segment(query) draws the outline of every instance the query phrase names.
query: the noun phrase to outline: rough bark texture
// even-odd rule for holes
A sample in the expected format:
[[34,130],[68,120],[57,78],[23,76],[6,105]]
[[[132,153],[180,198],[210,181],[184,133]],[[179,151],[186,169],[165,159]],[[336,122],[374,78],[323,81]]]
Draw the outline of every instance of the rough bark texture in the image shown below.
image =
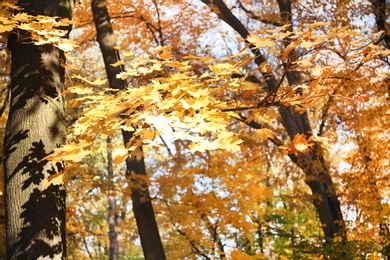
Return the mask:
[[[144,254],[145,260],[161,260],[165,259],[165,255],[155,218],[147,183],[143,181],[146,175],[145,164],[143,159],[138,160],[134,157],[128,157],[126,161],[127,171],[127,177],[130,178],[132,185],[132,197],[133,211],[135,216]],[[110,64],[116,63],[119,57],[114,47],[116,43],[107,9],[105,0],[94,0],[92,3],[92,8],[97,34],[98,41],[102,52],[110,87],[114,89],[123,89],[127,86],[125,82],[116,78],[117,74],[124,70],[123,66],[114,67]],[[133,136],[133,132],[122,131],[125,146]]]
[[[325,162],[320,146],[316,145],[309,153],[305,154],[290,155],[291,160],[302,169],[306,175],[306,181],[315,196],[313,202],[318,212],[325,238],[329,241],[337,234],[343,231],[343,219],[339,201],[337,195],[332,189],[332,181],[327,168]],[[282,118],[282,123],[291,138],[298,134],[304,133],[309,137],[312,132],[307,113],[302,114],[295,112],[293,106],[286,107],[280,105],[279,112]],[[249,32],[246,27],[242,24],[226,5],[222,0],[202,0],[205,4],[214,6],[220,11],[216,14],[228,24],[245,40],[249,36]],[[287,23],[291,24],[291,2],[287,0],[279,0],[280,15],[282,24]],[[278,85],[274,75],[270,73],[264,73],[263,76],[265,80],[267,89],[270,94],[277,90]],[[250,47],[252,51],[256,56],[255,62],[259,65],[263,62],[266,62],[266,58],[255,46],[251,45]],[[298,85],[300,78],[296,73],[287,72],[286,75],[290,85]]]
[[[11,103],[6,130],[4,145],[4,159],[6,207],[7,259],[65,259],[66,252],[65,229],[65,189],[63,185],[51,185],[46,188],[41,184],[44,179],[62,170],[63,166],[61,163],[53,163],[42,159],[53,151],[57,147],[64,143],[66,135],[66,128],[64,118],[64,106],[62,97],[64,78],[64,70],[59,64],[64,61],[64,55],[60,50],[50,45],[34,46],[28,38],[26,32],[19,31],[9,36],[8,47],[12,53],[11,76]],[[18,3],[30,14],[36,15],[61,16],[59,1],[39,0],[30,1],[24,0]],[[64,0],[63,6],[71,6],[71,4],[66,4]]]

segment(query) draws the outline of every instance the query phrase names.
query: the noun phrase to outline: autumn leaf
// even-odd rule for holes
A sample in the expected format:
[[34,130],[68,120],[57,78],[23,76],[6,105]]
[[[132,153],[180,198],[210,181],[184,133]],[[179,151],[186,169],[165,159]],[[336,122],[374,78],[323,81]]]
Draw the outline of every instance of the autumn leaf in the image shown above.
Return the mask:
[[94,85],[101,85],[106,83],[107,81],[107,79],[101,79],[99,78],[94,81],[89,81],[89,80],[85,78],[80,75],[75,75],[75,74],[71,76],[74,78],[79,79],[89,84]]
[[65,177],[65,172],[61,171],[61,172],[54,174],[49,177],[44,179],[41,184],[45,189],[49,187],[49,186],[53,184],[54,186],[57,185],[62,185],[64,182],[66,178]]
[[268,47],[272,47],[276,45],[276,42],[273,40],[266,38],[261,38],[256,35],[252,34],[251,34],[247,37],[247,41],[253,44],[259,49]]
[[10,8],[15,10],[19,10],[23,9],[19,6],[18,6],[6,1],[4,1],[0,3],[1,6]]
[[270,139],[274,138],[274,135],[272,131],[266,128],[263,128],[256,131],[256,136],[261,140],[268,140],[270,137]]
[[264,63],[261,63],[259,67],[261,72],[264,73],[272,73],[273,69],[271,65],[267,62],[262,62]]
[[296,48],[295,47],[299,45],[301,41],[302,40],[298,39],[294,41],[289,44],[285,49],[281,57],[282,60],[284,60],[288,57],[291,52],[292,51]]
[[15,26],[9,25],[0,25],[0,33],[9,32],[7,31],[12,31],[14,27]]
[[310,147],[314,145],[311,141],[310,138],[309,140],[305,134],[297,134],[294,138],[292,143],[290,147],[290,152],[293,153],[299,152],[306,153],[310,150]]
[[79,162],[83,160],[85,156],[89,155],[92,152],[88,150],[84,151],[81,151],[75,154],[65,154],[60,157],[62,161],[66,161]]
[[214,72],[217,75],[230,75],[234,73],[242,74],[241,73],[234,65],[233,65],[229,63],[221,63],[217,64],[209,65],[210,70]]
[[124,61],[122,60],[118,60],[118,61],[110,65],[115,67],[119,66],[124,65]]

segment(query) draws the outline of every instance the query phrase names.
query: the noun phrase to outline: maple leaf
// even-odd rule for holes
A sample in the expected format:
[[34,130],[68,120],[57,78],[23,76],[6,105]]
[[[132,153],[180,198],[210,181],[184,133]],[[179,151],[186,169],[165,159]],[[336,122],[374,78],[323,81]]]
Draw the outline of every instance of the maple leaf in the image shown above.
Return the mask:
[[54,174],[49,177],[44,179],[41,184],[41,186],[45,189],[49,187],[49,186],[53,184],[54,186],[57,185],[62,185],[64,182],[66,178],[65,179],[65,174],[62,170],[61,172]]
[[89,155],[92,151],[91,150],[87,150],[85,151],[81,151],[75,154],[67,154],[61,155],[61,161],[66,161],[79,162],[83,160],[85,156]]
[[101,85],[106,83],[107,81],[107,79],[101,79],[99,78],[94,81],[89,81],[89,80],[85,78],[80,75],[77,75],[73,74],[72,77],[78,79],[79,79],[92,85]]
[[110,64],[110,65],[115,67],[120,66],[125,64],[123,60],[118,60],[118,61],[112,64]]
[[251,34],[247,37],[247,41],[253,44],[258,48],[260,49],[261,48],[272,47],[276,45],[276,42],[273,40],[266,38],[261,38],[253,34]]
[[230,75],[234,73],[242,74],[240,73],[242,72],[233,65],[229,63],[219,63],[217,64],[209,65],[210,70],[214,72],[217,75]]
[[257,130],[256,133],[258,137],[262,140],[268,140],[270,137],[270,139],[274,138],[274,135],[272,131],[266,128],[264,128]]
[[293,153],[299,152],[306,153],[310,150],[310,147],[314,145],[311,141],[310,138],[309,140],[305,134],[297,134],[294,138],[292,143],[290,147],[290,152]]
[[113,150],[112,154],[113,158],[113,165],[115,166],[124,162],[129,155],[129,150],[124,148],[125,147],[120,147],[122,148],[117,148]]
[[288,57],[292,50],[294,50],[294,48],[300,44],[301,40],[299,39],[295,41],[290,43],[286,48],[283,53],[281,57],[282,60],[284,60]]
[[9,25],[0,25],[0,33],[9,32],[7,31],[12,31],[14,27],[15,26]]

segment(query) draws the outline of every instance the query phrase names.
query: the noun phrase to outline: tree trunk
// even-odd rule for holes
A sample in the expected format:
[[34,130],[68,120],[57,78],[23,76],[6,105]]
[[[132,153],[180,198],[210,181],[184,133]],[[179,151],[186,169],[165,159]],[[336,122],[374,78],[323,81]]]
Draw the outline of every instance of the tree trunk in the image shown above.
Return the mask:
[[[145,260],[161,260],[165,259],[165,255],[160,237],[150,196],[147,182],[143,181],[146,175],[145,164],[143,158],[138,160],[134,157],[128,157],[126,161],[127,171],[126,176],[131,179],[132,187],[132,197],[133,211],[135,216],[144,254]],[[116,78],[117,74],[124,70],[124,66],[113,67],[112,64],[118,61],[119,57],[114,47],[116,43],[107,9],[105,0],[92,0],[92,8],[97,34],[98,41],[100,45],[104,60],[108,79],[111,88],[116,89],[123,89],[127,86],[125,82]],[[122,131],[125,146],[133,136],[133,132]]]
[[116,221],[116,201],[115,197],[110,192],[114,190],[113,181],[113,177],[114,177],[112,157],[111,142],[111,137],[107,137],[107,161],[108,181],[109,185],[108,190],[109,194],[108,195],[108,213],[109,235],[109,260],[117,260],[117,248],[118,248],[117,244]]
[[377,26],[377,30],[380,31],[384,31],[384,35],[383,38],[385,42],[386,48],[390,49],[390,30],[389,26],[386,21],[388,17],[386,13],[387,11],[386,0],[370,0],[371,4],[372,4],[373,12],[375,16],[375,21]]
[[[316,145],[309,154],[296,154],[298,155],[288,154],[292,161],[300,167],[306,175],[306,181],[316,198],[313,201],[319,215],[325,238],[330,242],[335,235],[343,232],[342,228],[344,223],[338,198],[334,191],[331,190],[332,183],[320,146]],[[295,112],[294,106],[285,107],[282,104],[279,108],[279,112],[282,118],[282,123],[292,140],[296,134],[305,133],[308,137],[312,133],[307,113],[302,114]],[[218,10],[217,15],[245,39],[249,36],[249,31],[237,18],[226,5],[222,0],[201,0],[208,5],[214,5]],[[291,5],[290,1],[278,1],[280,9],[282,22],[288,22],[291,18]],[[274,75],[270,73],[262,73],[266,83],[267,90],[271,93],[277,90],[278,85]],[[264,55],[252,44],[250,48],[256,57],[255,61],[257,65],[267,61]],[[296,74],[288,73],[288,79],[291,84],[295,84],[299,79]]]
[[[53,151],[53,149],[63,144],[66,136],[66,127],[64,117],[64,103],[61,94],[64,89],[64,68],[59,65],[64,61],[64,54],[57,48],[47,44],[39,46],[32,45],[25,31],[17,31],[9,36],[8,46],[12,54],[11,75],[11,104],[6,129],[4,148],[4,169],[5,173],[7,253],[7,259],[65,259],[66,253],[65,228],[65,190],[64,185],[51,185],[46,187],[42,184],[43,180],[63,169],[62,163],[53,163],[42,159]],[[63,1],[35,0],[29,1],[23,0],[18,3],[27,12],[33,15],[59,16],[66,13],[70,15],[73,2]]]

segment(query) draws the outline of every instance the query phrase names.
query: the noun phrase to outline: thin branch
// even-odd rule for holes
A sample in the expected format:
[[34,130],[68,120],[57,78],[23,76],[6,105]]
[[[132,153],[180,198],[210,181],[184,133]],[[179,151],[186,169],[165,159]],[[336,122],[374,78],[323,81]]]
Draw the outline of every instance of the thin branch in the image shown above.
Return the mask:
[[84,245],[89,257],[89,259],[93,259],[91,252],[89,250],[85,236],[83,239]]
[[157,15],[158,21],[158,26],[157,30],[160,38],[160,45],[163,46],[164,46],[164,41],[162,29],[161,23],[160,12],[157,4],[155,0],[152,0],[153,3],[155,7]]
[[[240,114],[240,118],[237,120],[239,120],[249,126],[256,129],[263,129],[266,128],[262,125],[253,120],[249,121],[245,116],[241,115]],[[273,143],[278,147],[283,145],[283,142],[276,137],[275,136],[272,138],[268,138],[268,140],[269,140]]]
[[201,252],[199,248],[198,248],[193,240],[189,238],[185,232],[178,228],[176,228],[177,232],[181,235],[185,237],[189,242],[192,248],[199,254],[207,260],[211,260],[211,258],[209,258],[207,254]]
[[169,154],[173,157],[174,157],[173,152],[172,154],[171,150],[161,135],[159,137],[161,141],[162,141],[164,145],[167,149]]
[[273,21],[265,19],[263,19],[259,16],[256,15],[251,11],[245,8],[241,1],[239,0],[237,0],[239,7],[242,10],[252,19],[257,20],[261,22],[266,24],[270,24],[276,26],[282,26],[283,24],[277,21]]

